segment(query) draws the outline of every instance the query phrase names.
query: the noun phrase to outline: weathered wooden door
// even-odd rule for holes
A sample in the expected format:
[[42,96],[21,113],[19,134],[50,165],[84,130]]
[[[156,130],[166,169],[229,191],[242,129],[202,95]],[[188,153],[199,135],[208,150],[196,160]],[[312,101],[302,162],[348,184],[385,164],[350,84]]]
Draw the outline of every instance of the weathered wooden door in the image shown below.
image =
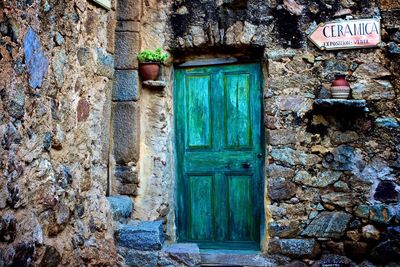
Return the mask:
[[177,170],[177,222],[179,242],[195,242],[202,248],[259,249],[261,208],[263,203],[263,194],[261,178],[263,166],[262,123],[261,107],[262,99],[259,64],[217,66],[177,69],[175,73],[175,111]]

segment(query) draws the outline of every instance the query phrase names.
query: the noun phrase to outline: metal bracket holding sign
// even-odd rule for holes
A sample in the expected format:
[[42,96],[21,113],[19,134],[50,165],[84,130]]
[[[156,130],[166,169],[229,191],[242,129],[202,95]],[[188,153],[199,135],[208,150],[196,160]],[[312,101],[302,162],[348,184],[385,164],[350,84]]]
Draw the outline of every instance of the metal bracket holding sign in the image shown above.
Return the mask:
[[91,0],[94,2],[106,9],[109,10],[111,10],[111,0]]
[[328,22],[319,24],[315,30],[308,35],[308,37],[319,49],[324,50],[353,49],[358,48],[365,48],[376,47],[381,44],[381,32],[380,19],[374,18],[368,19],[342,20]]

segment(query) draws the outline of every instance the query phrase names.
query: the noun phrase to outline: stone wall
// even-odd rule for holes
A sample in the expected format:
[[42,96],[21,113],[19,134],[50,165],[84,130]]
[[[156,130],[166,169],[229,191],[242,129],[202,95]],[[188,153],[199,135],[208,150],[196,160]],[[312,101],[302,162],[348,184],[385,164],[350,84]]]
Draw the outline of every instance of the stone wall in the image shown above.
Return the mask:
[[65,1],[51,0],[43,1],[7,0],[0,3],[0,173],[0,266],[115,266],[118,259],[114,243],[112,219],[106,199],[108,167],[111,97],[114,69],[114,36],[115,12],[106,10],[86,0]]
[[[368,261],[377,264],[400,261],[399,244],[400,110],[400,6],[396,1],[331,0],[179,0],[173,1],[135,0],[112,2],[113,10],[107,11],[87,0],[62,1],[54,0],[32,1],[8,0],[0,3],[0,156],[0,265],[25,266],[31,264],[35,266],[115,266],[124,261],[118,256],[113,235],[115,226],[105,197],[107,193],[130,195],[134,201],[124,212],[123,227],[116,230],[119,243],[126,241],[117,234],[125,231],[135,233],[153,223],[129,221],[133,219],[144,221],[162,220],[167,242],[175,242],[174,191],[176,178],[174,169],[173,64],[193,59],[234,56],[243,61],[262,62],[264,78],[264,113],[267,150],[265,177],[265,226],[262,253],[284,264],[296,259],[308,264],[332,264]],[[382,18],[383,46],[379,48],[325,52],[319,50],[307,41],[306,34],[319,23],[352,14],[359,18],[378,16]],[[313,104],[315,99],[329,97],[329,86],[335,73],[343,73],[351,83],[353,99],[367,99],[367,111],[340,113],[318,111]],[[162,47],[173,55],[164,68],[162,78],[168,85],[162,90],[141,86],[137,72],[138,63],[135,56],[142,49]],[[126,251],[132,266],[151,258],[163,265],[173,264],[158,252]],[[161,228],[155,222],[157,237]]]
[[[144,1],[142,24],[142,49],[161,47],[171,52],[175,63],[204,57],[233,56],[246,60],[261,61],[264,69],[264,89],[265,125],[267,149],[266,183],[265,194],[267,229],[265,234],[263,252],[272,255],[303,259],[309,264],[317,260],[327,264],[337,262],[347,263],[367,260],[380,265],[400,260],[400,255],[395,248],[399,246],[399,219],[400,135],[399,114],[400,66],[400,5],[391,1],[264,1],[252,0],[182,1]],[[306,37],[308,32],[321,22],[342,18],[347,15],[359,18],[378,16],[382,18],[383,46],[379,48],[340,51],[332,52],[318,50]],[[350,109],[347,113],[318,111],[313,103],[316,98],[330,98],[329,87],[336,73],[345,74],[351,83],[353,99],[367,99],[367,110],[360,112]],[[148,97],[158,108],[151,111],[154,116],[163,111],[169,119],[174,114],[162,103],[172,103],[173,75],[165,77],[168,84],[163,93],[147,91]],[[173,194],[174,172],[164,166],[163,170],[172,175],[167,181],[170,185],[166,190],[159,189],[158,184],[149,192],[160,194],[165,201],[170,201]],[[157,145],[165,144],[156,130],[146,127],[146,140],[156,140]],[[173,133],[173,124],[165,124],[162,132]],[[167,202],[170,216],[166,220],[173,220],[173,204]],[[154,208],[166,205],[159,199],[151,202]],[[156,158],[157,149],[145,152]],[[173,153],[167,149],[166,158],[173,158]],[[151,174],[141,173],[144,182]],[[141,158],[144,164],[150,164],[147,158]],[[155,117],[158,123],[164,119]],[[166,67],[168,74],[172,65]],[[335,254],[340,256],[325,256]]]

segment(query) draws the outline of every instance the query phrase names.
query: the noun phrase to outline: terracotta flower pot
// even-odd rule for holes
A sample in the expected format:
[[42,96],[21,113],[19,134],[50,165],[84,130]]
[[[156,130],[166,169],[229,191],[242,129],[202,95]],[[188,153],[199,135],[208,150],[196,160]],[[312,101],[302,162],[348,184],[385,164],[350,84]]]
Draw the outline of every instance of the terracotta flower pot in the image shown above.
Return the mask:
[[139,72],[141,76],[143,81],[151,80],[155,80],[157,79],[159,75],[160,67],[158,63],[140,63],[139,68]]
[[345,75],[338,74],[335,79],[332,83],[331,86],[331,90],[332,98],[339,99],[346,99],[349,97],[350,91],[350,86],[348,82],[346,81],[345,76]]

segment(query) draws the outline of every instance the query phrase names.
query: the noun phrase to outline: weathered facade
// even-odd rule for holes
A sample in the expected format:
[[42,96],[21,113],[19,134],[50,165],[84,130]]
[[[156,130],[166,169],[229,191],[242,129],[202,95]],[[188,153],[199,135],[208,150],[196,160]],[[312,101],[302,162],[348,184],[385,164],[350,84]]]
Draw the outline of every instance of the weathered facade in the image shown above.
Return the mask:
[[[203,263],[237,264],[241,266],[308,265],[339,264],[368,266],[400,263],[400,210],[399,199],[400,155],[400,5],[399,1],[313,0],[260,1],[212,0],[172,1],[140,0],[112,1],[112,8],[108,11],[90,1],[27,1],[7,0],[0,3],[0,156],[0,266],[194,266]],[[177,199],[176,112],[174,104],[175,72],[185,63],[213,62],[228,58],[238,64],[259,63],[261,67],[263,116],[263,176],[260,251],[252,254],[227,252],[227,257],[202,252],[201,257],[197,245],[177,245]],[[321,51],[306,39],[307,34],[320,23],[347,16],[358,18],[381,17],[382,45],[376,48],[330,51]],[[163,68],[161,77],[163,88],[142,84],[138,74],[137,53],[144,49],[162,47],[172,55]],[[346,74],[352,89],[351,99],[366,99],[366,107],[342,106],[340,110],[328,101],[316,100],[330,98],[329,87],[336,73]]]
[[114,49],[113,30],[115,12],[106,12],[85,1],[2,1],[0,5],[1,19],[1,153],[1,265],[23,266],[32,265],[48,266],[67,265],[71,266],[90,265],[116,265],[117,255],[113,239],[112,217],[106,200],[109,145],[109,125],[111,110],[110,102],[114,69],[113,58]]

